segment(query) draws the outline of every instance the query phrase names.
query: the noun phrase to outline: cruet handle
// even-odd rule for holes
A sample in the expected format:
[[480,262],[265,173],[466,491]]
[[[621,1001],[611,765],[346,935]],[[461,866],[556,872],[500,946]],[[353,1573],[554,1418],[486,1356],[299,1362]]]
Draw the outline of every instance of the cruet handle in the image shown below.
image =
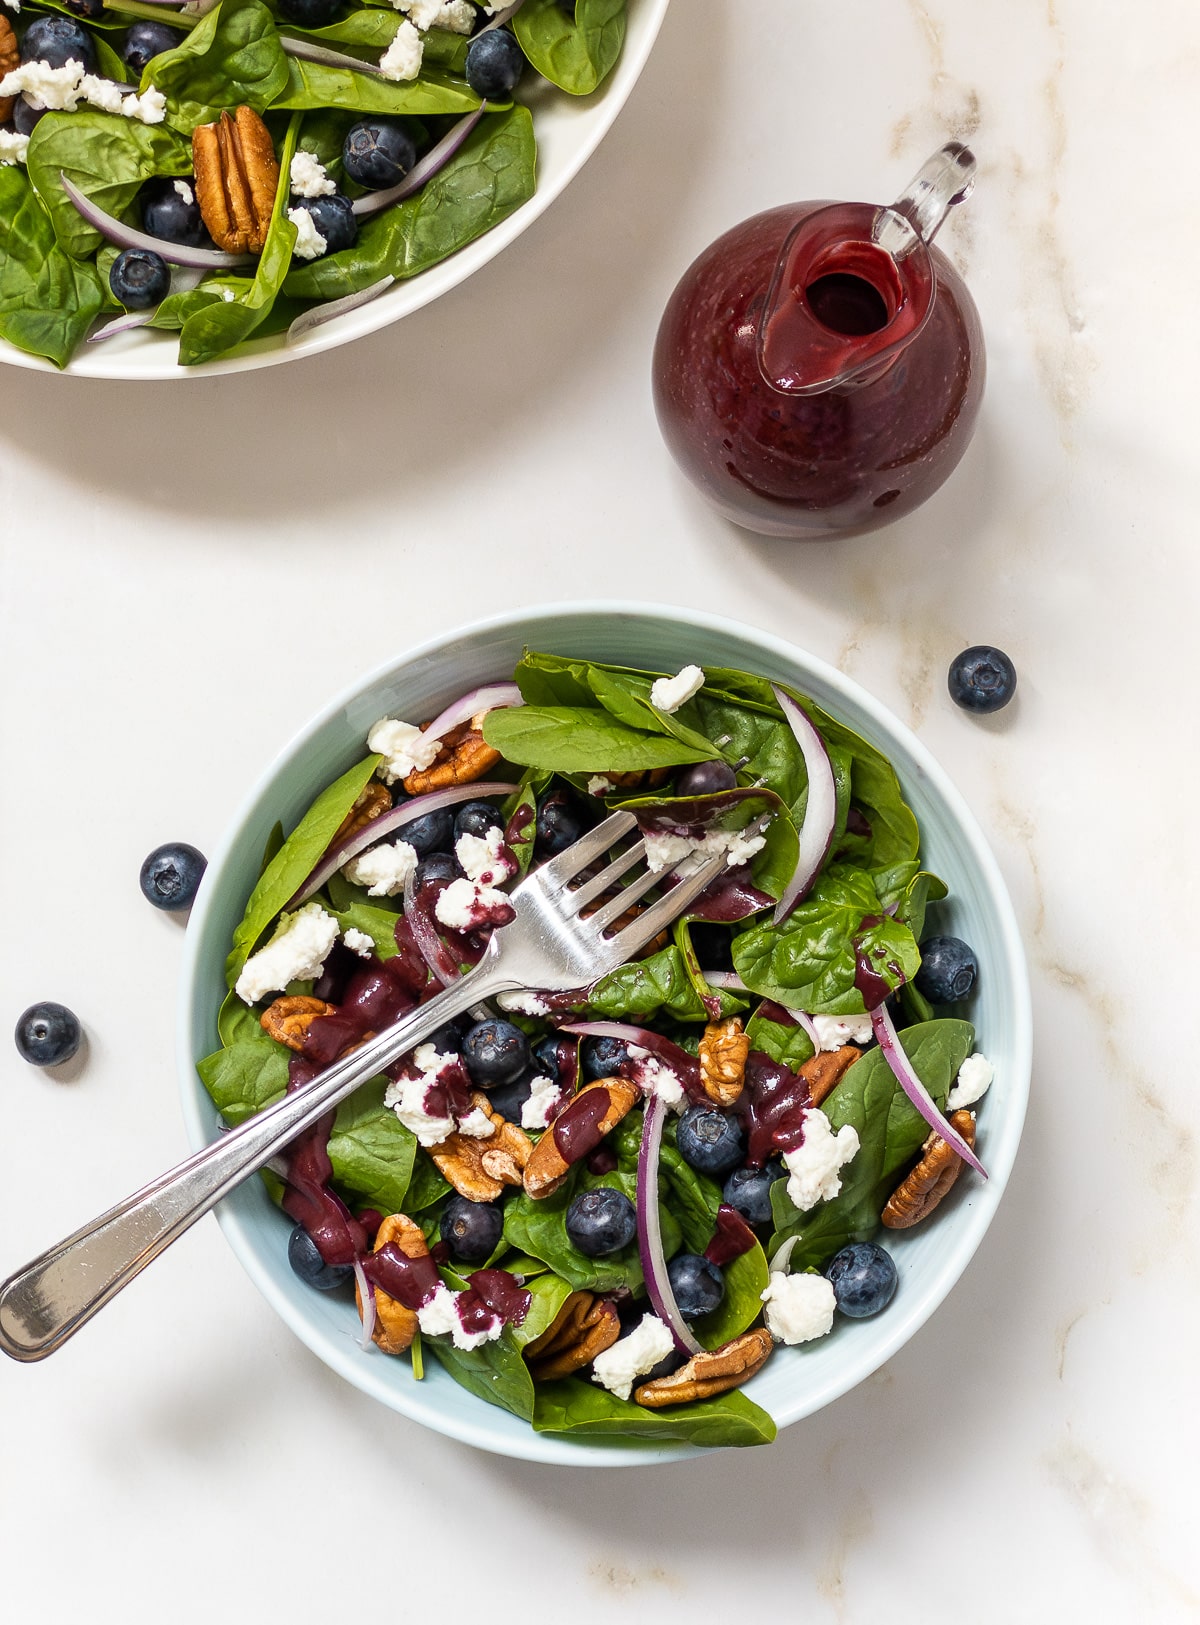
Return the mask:
[[874,240],[895,258],[902,258],[919,244],[930,244],[952,208],[965,200],[973,188],[977,164],[974,155],[963,143],[950,142],[937,151],[921,168],[900,197],[889,207],[880,210],[874,232]]

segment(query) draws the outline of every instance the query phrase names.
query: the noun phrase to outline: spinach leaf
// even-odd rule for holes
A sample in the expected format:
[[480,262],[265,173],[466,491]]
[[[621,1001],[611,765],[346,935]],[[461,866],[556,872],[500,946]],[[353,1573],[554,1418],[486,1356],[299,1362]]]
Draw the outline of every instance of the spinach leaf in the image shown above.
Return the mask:
[[197,1071],[208,1093],[227,1122],[236,1126],[282,1097],[287,1090],[289,1054],[255,1024],[255,1028],[244,1027],[234,1042],[199,1061]]
[[615,1020],[645,1019],[662,1012],[684,1021],[702,1021],[707,1019],[706,1009],[693,986],[678,947],[668,947],[643,960],[629,963],[602,977],[592,988],[587,998],[587,1009],[597,1017]]
[[799,1023],[787,1024],[775,1020],[763,1012],[761,1005],[747,1023],[746,1030],[751,1049],[764,1053],[776,1062],[797,1071],[815,1052],[812,1043],[804,1029]]
[[757,1241],[753,1248],[724,1266],[725,1295],[719,1307],[711,1314],[694,1321],[692,1331],[706,1349],[715,1349],[747,1330],[760,1318],[763,1308],[761,1295],[768,1285],[769,1273],[766,1256],[761,1245]]
[[[547,1331],[573,1290],[568,1283],[551,1272],[525,1279],[525,1289],[531,1293],[530,1308],[521,1324],[510,1328],[514,1343],[522,1350]],[[513,1267],[506,1263],[505,1268]]]
[[288,76],[281,90],[277,92],[271,106],[280,110],[309,110],[334,108],[393,115],[463,114],[479,107],[479,99],[465,83],[434,67],[423,68],[418,80],[392,82],[375,75],[284,56]]
[[289,84],[289,60],[282,51],[273,14],[261,0],[222,0],[173,51],[164,52],[150,62],[142,75],[141,89],[153,85],[167,97],[167,123],[188,135],[198,125],[215,121],[223,111],[243,104],[262,114],[277,101]]
[[[636,1204],[636,1173],[625,1168],[597,1177],[578,1165],[559,1190],[547,1197],[534,1200],[522,1191],[509,1200],[504,1211],[504,1237],[510,1244],[539,1259],[574,1289],[608,1293],[623,1287],[635,1292],[642,1288],[643,1278],[636,1242],[617,1253],[598,1258],[589,1258],[573,1246],[566,1232],[566,1211],[576,1194],[603,1186],[619,1189]],[[668,1206],[662,1205],[663,1248],[668,1257],[680,1248],[681,1230]]]
[[335,1182],[358,1194],[385,1215],[404,1210],[417,1147],[416,1138],[382,1102],[388,1080],[381,1078],[368,1082],[339,1106],[327,1147]]
[[227,984],[232,987],[259,939],[309,875],[330,844],[331,839],[371,777],[380,758],[375,754],[356,764],[322,792],[267,867],[251,895],[242,921],[234,932],[232,950],[226,962]]
[[452,1188],[426,1153],[418,1149],[414,1162],[406,1199],[405,1211],[410,1216],[425,1212],[440,1202],[450,1193]]
[[631,1401],[623,1401],[596,1384],[574,1377],[536,1386],[533,1425],[536,1432],[569,1433],[620,1439],[640,1438],[655,1442],[682,1441],[709,1448],[758,1445],[773,1442],[777,1428],[770,1415],[737,1389],[716,1398],[660,1411],[649,1410]]
[[664,1196],[672,1215],[679,1224],[684,1248],[695,1253],[703,1253],[712,1237],[721,1200],[720,1186],[713,1180],[693,1169],[685,1161],[676,1146],[677,1119],[673,1119],[667,1126],[660,1152],[660,1183],[665,1186]]
[[707,1019],[725,1019],[747,1009],[747,1001],[731,990],[718,989],[708,984],[691,940],[689,918],[684,916],[677,920],[673,929],[674,940],[690,983],[705,1011]]
[[56,243],[52,226],[26,174],[16,166],[1,166],[0,171],[0,336],[27,353],[43,356],[62,368],[108,300],[96,266],[72,260]]
[[525,650],[514,675],[527,706],[594,708],[598,704],[626,727],[667,735],[704,752],[706,759],[722,755],[709,738],[653,706],[649,698],[656,674],[534,651]]
[[388,274],[400,279],[411,277],[441,261],[493,227],[534,194],[536,151],[531,114],[517,105],[507,112],[485,116],[457,155],[412,198],[366,221],[354,246],[293,269],[285,284],[285,294],[302,299],[331,299],[363,289]]
[[187,175],[192,172],[191,144],[165,126],[149,126],[124,117],[81,109],[73,113],[48,113],[40,119],[29,140],[28,173],[51,219],[58,242],[70,255],[81,260],[93,254],[103,241],[102,235],[87,224],[64,192],[60,178],[63,173],[90,199],[109,213],[121,218],[133,201],[143,181],[153,175]]
[[926,909],[929,902],[941,900],[947,895],[947,888],[941,880],[930,872],[922,870],[916,859],[901,862],[875,872],[873,878],[880,899],[896,918],[908,926],[918,942],[923,934]]
[[510,1331],[506,1330],[498,1339],[471,1350],[457,1349],[447,1338],[430,1338],[424,1343],[455,1381],[477,1397],[507,1410],[527,1421],[533,1420],[535,1402],[533,1380]]
[[331,910],[343,934],[350,929],[355,929],[369,935],[375,944],[375,956],[383,961],[396,956],[395,928],[400,915],[395,912],[363,903],[354,902],[345,908]]
[[621,772],[673,766],[710,759],[715,753],[711,747],[701,751],[664,735],[635,731],[603,709],[525,706],[490,712],[483,723],[484,739],[509,760],[525,766],[566,773]]
[[[856,1062],[822,1104],[835,1132],[848,1123],[859,1133],[860,1149],[843,1171],[840,1195],[802,1215],[787,1196],[785,1179],[772,1186],[772,1204],[776,1229],[767,1249],[772,1253],[789,1235],[799,1237],[790,1259],[790,1270],[821,1269],[847,1242],[868,1239],[875,1233],[884,1204],[929,1134],[928,1126],[896,1081],[881,1050],[875,1048]],[[974,1047],[974,1028],[965,1021],[939,1019],[906,1029],[898,1036],[924,1086],[941,1107],[960,1067]]]
[[779,1003],[811,1013],[864,1013],[863,997],[855,985],[856,953],[861,950],[873,969],[892,990],[915,975],[920,963],[919,950],[908,926],[886,915],[870,874],[842,865],[833,865],[819,877],[810,895],[781,926],[753,925],[734,939],[733,954],[736,971],[752,990]]
[[626,0],[577,0],[573,19],[553,0],[527,0],[513,20],[513,29],[526,56],[541,75],[572,95],[586,95],[594,91],[610,72],[620,55],[626,28]]

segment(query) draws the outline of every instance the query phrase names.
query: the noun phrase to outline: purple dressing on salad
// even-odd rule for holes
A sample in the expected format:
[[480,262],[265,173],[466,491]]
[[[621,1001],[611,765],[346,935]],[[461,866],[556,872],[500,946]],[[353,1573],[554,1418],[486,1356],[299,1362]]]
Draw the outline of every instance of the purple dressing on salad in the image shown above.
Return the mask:
[[468,1311],[475,1307],[467,1301],[475,1297],[491,1316],[498,1316],[510,1325],[519,1325],[524,1321],[532,1302],[532,1294],[521,1286],[519,1279],[509,1271],[497,1268],[477,1270],[467,1277],[469,1290],[459,1297],[458,1308],[465,1330],[476,1329],[468,1324]]
[[796,1149],[803,1140],[803,1113],[811,1104],[810,1090],[804,1078],[783,1064],[774,1062],[760,1051],[751,1051],[746,1062],[744,1090],[736,1106],[746,1122],[748,1134],[747,1166],[760,1169],[776,1151]]
[[395,1243],[390,1242],[362,1260],[362,1268],[370,1281],[408,1309],[415,1311],[431,1301],[441,1283],[437,1264],[429,1253],[413,1259],[405,1255]]
[[603,1137],[600,1126],[610,1107],[610,1096],[606,1088],[591,1088],[574,1098],[555,1120],[552,1131],[555,1144],[564,1161],[570,1165],[580,1161],[600,1145]]
[[754,1248],[757,1239],[741,1214],[729,1205],[722,1203],[717,1212],[715,1232],[704,1252],[704,1257],[711,1263],[719,1267],[724,1267]]
[[[869,1012],[883,1005],[905,978],[902,969],[896,961],[886,959],[886,949],[881,945],[872,950],[867,945],[864,939],[865,933],[882,922],[882,916],[868,916],[861,921],[861,930],[864,935],[854,938],[855,958],[854,985],[862,996],[865,1008]],[[871,960],[884,962],[884,968],[898,981],[890,984],[877,970]]]

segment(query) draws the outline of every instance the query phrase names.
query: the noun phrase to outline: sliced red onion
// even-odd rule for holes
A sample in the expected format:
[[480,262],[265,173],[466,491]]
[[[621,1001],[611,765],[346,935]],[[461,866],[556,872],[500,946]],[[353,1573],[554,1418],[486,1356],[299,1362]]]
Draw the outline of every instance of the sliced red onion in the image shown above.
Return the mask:
[[737,992],[746,992],[750,991],[740,976],[735,971],[725,971],[702,969],[703,979],[711,986],[720,989]]
[[775,909],[772,924],[781,924],[807,893],[824,863],[832,841],[836,820],[836,785],[828,752],[821,735],[802,708],[778,686],[773,684],[772,689],[802,753],[808,778],[808,795],[803,822],[799,834],[799,853],[796,869]]
[[789,1237],[782,1243],[770,1260],[768,1268],[770,1274],[781,1273],[787,1273],[791,1255],[797,1242],[800,1238],[798,1234]]
[[374,819],[329,849],[301,887],[284,906],[286,912],[297,908],[317,892],[333,874],[361,852],[382,838],[425,814],[470,799],[510,795],[520,787],[513,783],[488,781],[479,781],[414,797]]
[[631,1024],[602,1020],[597,1021],[566,1023],[559,1028],[561,1032],[584,1036],[611,1037],[634,1044],[648,1051],[669,1066],[684,1080],[693,1071],[698,1072],[698,1062],[682,1048],[660,1034]]
[[810,1015],[800,1010],[784,1006],[790,1016],[802,1027],[812,1043],[815,1052],[820,1053],[821,1045],[814,1021]]
[[279,41],[284,53],[297,59],[308,61],[318,65],[364,73],[383,78],[379,65],[329,48],[309,41],[300,40],[280,34]]
[[449,706],[422,731],[426,739],[439,740],[456,727],[481,712],[521,706],[525,703],[517,684],[505,682],[481,686],[471,691]]
[[294,320],[288,329],[286,337],[288,342],[295,342],[311,331],[337,318],[371,302],[387,290],[396,280],[389,274],[378,281],[359,291],[328,302],[303,313]]
[[186,247],[150,235],[129,226],[109,214],[84,195],[61,170],[60,178],[64,191],[83,219],[109,241],[123,248],[138,248],[154,252],[169,263],[205,270],[238,269],[257,264],[257,256],[231,254],[220,251]]
[[655,1095],[647,1102],[638,1159],[636,1216],[639,1253],[648,1294],[657,1315],[669,1329],[678,1350],[689,1356],[703,1351],[681,1315],[670,1282],[662,1242],[658,1184],[659,1162],[667,1105],[661,1096]]
[[971,1148],[939,1109],[918,1076],[900,1041],[885,1004],[870,1012],[873,1030],[890,1068],[908,1098],[931,1128],[965,1161],[984,1178],[988,1177],[986,1170]]
[[367,1276],[360,1259],[355,1261],[353,1267],[361,1303],[362,1327],[360,1341],[364,1351],[370,1348],[375,1325],[377,1308],[374,1285]]
[[445,987],[458,979],[458,968],[448,953],[434,922],[427,911],[416,903],[415,869],[405,877],[403,894],[404,914],[417,947],[434,978]]
[[395,186],[382,191],[372,192],[356,200],[352,206],[353,212],[359,218],[368,217],[404,200],[418,191],[456,155],[489,107],[485,100],[479,108],[466,115],[456,123],[444,137],[422,156],[405,177]]
[[[124,332],[148,325],[153,319],[160,307],[156,306],[150,310],[128,312],[104,325],[88,336],[87,343],[100,342]],[[173,275],[170,292],[174,294],[190,291],[196,287],[205,273],[198,268],[181,268]]]

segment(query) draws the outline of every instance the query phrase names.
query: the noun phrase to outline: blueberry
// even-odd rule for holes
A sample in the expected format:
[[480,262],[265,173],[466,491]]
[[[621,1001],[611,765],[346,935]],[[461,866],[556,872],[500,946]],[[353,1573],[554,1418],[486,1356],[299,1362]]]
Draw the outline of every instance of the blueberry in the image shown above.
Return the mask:
[[520,1125],[524,1106],[529,1099],[533,1089],[533,1074],[531,1073],[514,1082],[491,1089],[488,1096],[491,1109],[509,1122]]
[[132,24],[125,35],[121,53],[126,66],[134,77],[139,77],[149,62],[159,55],[176,47],[185,36],[164,24],[150,20],[140,20]]
[[463,876],[463,871],[456,858],[451,853],[437,852],[419,861],[414,872],[414,884],[417,890],[426,883],[443,881],[450,882]]
[[655,1381],[672,1374],[686,1362],[688,1356],[676,1349],[672,1349],[670,1353],[665,1356],[643,1376],[638,1379],[639,1384]]
[[341,8],[341,0],[278,0],[278,11],[288,21],[300,27],[314,29],[323,27],[333,22]]
[[949,666],[948,686],[951,697],[959,707],[978,713],[991,713],[1003,708],[1014,696],[1017,681],[1015,668],[1010,658],[1002,651],[992,646],[972,646],[961,653]]
[[470,1263],[480,1263],[490,1257],[500,1240],[503,1230],[503,1218],[501,1208],[493,1203],[471,1201],[461,1196],[454,1196],[448,1201],[440,1219],[440,1239],[447,1244],[455,1257]]
[[590,1082],[618,1075],[622,1066],[629,1062],[628,1047],[623,1040],[610,1037],[587,1037],[582,1042],[580,1049],[580,1066],[584,1080]]
[[495,807],[486,801],[477,800],[464,803],[458,810],[454,820],[454,831],[456,839],[465,833],[478,837],[485,837],[492,828],[503,828],[503,819]]
[[576,1195],[567,1209],[565,1225],[568,1238],[579,1251],[590,1257],[597,1257],[616,1252],[632,1243],[637,1233],[637,1221],[634,1205],[624,1193],[614,1188],[603,1186]]
[[716,1310],[722,1302],[725,1291],[724,1275],[721,1269],[702,1256],[690,1253],[680,1253],[669,1261],[667,1268],[669,1282],[681,1316],[688,1320],[709,1314]]
[[953,936],[934,936],[926,939],[921,945],[922,962],[915,978],[916,990],[933,1004],[946,1004],[966,999],[973,991],[978,975],[978,963],[974,952],[967,943]]
[[833,1287],[838,1309],[850,1318],[865,1318],[877,1314],[890,1303],[897,1287],[897,1269],[889,1253],[873,1242],[857,1242],[842,1248],[829,1263],[825,1273]]
[[[185,843],[169,843],[154,850],[141,865],[139,880],[143,895],[157,908],[170,911],[179,911],[191,907],[206,866],[206,859],[195,847]],[[119,257],[127,258],[131,250]]]
[[17,133],[28,136],[48,110],[44,108],[34,108],[20,95],[15,102],[12,115],[14,127]]
[[405,127],[395,121],[382,118],[368,118],[353,126],[345,137],[343,148],[343,164],[349,177],[365,189],[380,190],[397,185],[412,168],[416,160],[415,146]]
[[138,194],[143,228],[147,234],[181,246],[198,247],[208,242],[207,233],[195,196],[193,183],[189,180],[179,181],[170,177],[158,176],[145,181]]
[[452,1020],[436,1030],[425,1042],[432,1045],[439,1054],[461,1055],[463,1042],[463,1028],[458,1020]]
[[726,1179],[722,1192],[722,1201],[740,1213],[749,1225],[757,1227],[771,1223],[773,1217],[770,1194],[772,1185],[781,1177],[784,1171],[778,1164],[768,1164],[764,1169],[754,1169],[746,1167],[736,1168]]
[[104,9],[105,0],[64,0],[67,9],[74,14],[88,20],[93,20],[99,16]]
[[513,1024],[502,1019],[489,1019],[475,1024],[468,1031],[463,1042],[462,1051],[467,1069],[474,1083],[485,1089],[498,1085],[514,1083],[530,1069],[530,1050],[527,1036]]
[[73,20],[61,15],[35,18],[25,33],[21,48],[21,62],[42,61],[52,68],[62,68],[70,59],[81,63],[86,70],[95,73],[97,64],[94,45],[86,30]]
[[701,968],[716,970],[733,970],[732,935],[728,927],[715,923],[697,922],[690,925],[689,930],[692,946]]
[[450,852],[453,844],[453,816],[449,809],[444,808],[424,814],[399,827],[394,833],[395,838],[403,840],[412,847],[419,857],[425,857],[435,852]]
[[170,270],[165,260],[154,251],[134,248],[124,250],[113,263],[109,275],[110,288],[115,299],[131,310],[143,310],[158,306],[170,290]]
[[675,795],[686,797],[707,795],[733,789],[737,783],[735,771],[724,761],[707,761],[684,767],[675,778]]
[[535,850],[538,857],[547,858],[559,854],[578,840],[588,827],[583,809],[568,790],[557,788],[548,793],[538,805],[535,829],[536,833]]
[[561,1080],[561,1070],[559,1056],[559,1039],[553,1035],[549,1035],[538,1042],[533,1048],[532,1053],[534,1065],[537,1071],[557,1082]]
[[82,1038],[82,1027],[73,1012],[61,1004],[46,1001],[30,1006],[19,1018],[14,1035],[17,1048],[24,1059],[32,1065],[43,1067],[57,1066],[71,1059],[79,1048]]
[[302,206],[309,212],[316,230],[326,241],[326,253],[333,253],[352,247],[357,240],[358,224],[351,200],[340,192],[302,200]]
[[471,41],[466,56],[465,75],[468,85],[481,99],[502,100],[511,95],[522,75],[525,65],[525,56],[514,36],[502,28],[495,28],[480,34]]
[[295,1274],[307,1285],[321,1291],[330,1291],[340,1286],[353,1275],[352,1266],[329,1265],[323,1259],[315,1243],[301,1225],[296,1225],[290,1235],[288,1245],[288,1261]]
[[697,1171],[711,1175],[721,1175],[731,1170],[743,1161],[746,1151],[746,1135],[740,1119],[713,1107],[693,1106],[686,1111],[679,1121],[677,1132],[677,1147],[684,1160]]

